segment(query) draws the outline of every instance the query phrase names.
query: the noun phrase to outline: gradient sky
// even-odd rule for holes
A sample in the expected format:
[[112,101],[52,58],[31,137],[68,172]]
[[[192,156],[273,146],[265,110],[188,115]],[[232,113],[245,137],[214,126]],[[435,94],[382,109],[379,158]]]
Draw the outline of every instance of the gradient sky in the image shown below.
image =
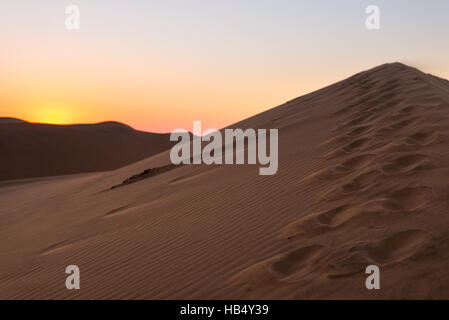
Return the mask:
[[[347,77],[358,72],[386,62],[400,61],[445,78],[449,78],[449,0],[420,1],[406,0],[365,1],[359,0],[324,1],[276,0],[163,0],[159,1],[55,0],[1,0],[0,5],[0,116],[18,117],[32,122],[87,123],[114,120],[126,123],[138,129],[157,132],[168,132],[175,128],[191,129],[192,120],[202,120],[204,127],[220,128]],[[71,4],[79,5],[81,13],[81,28],[78,32],[65,30],[65,7]],[[381,29],[376,32],[365,29],[366,5],[377,4],[381,10]]]

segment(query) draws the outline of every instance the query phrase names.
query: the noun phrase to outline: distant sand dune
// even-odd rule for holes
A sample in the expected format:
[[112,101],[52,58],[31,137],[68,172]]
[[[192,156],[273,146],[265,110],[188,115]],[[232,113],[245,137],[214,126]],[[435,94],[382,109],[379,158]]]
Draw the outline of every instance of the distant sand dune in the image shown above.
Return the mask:
[[0,148],[1,152],[0,163],[0,180],[41,177],[99,171],[105,171],[115,169],[143,159],[167,149],[172,145],[167,134],[157,134],[137,131],[126,125],[115,122],[107,122],[90,125],[55,125],[31,123],[16,119],[8,118],[0,118]]

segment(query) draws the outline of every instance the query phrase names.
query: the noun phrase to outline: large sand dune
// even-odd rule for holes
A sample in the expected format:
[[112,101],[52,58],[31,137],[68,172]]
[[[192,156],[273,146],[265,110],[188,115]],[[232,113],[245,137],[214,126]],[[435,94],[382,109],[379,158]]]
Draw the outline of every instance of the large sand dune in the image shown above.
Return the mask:
[[[383,65],[260,114],[235,125],[244,128],[279,128],[279,171],[274,176],[258,176],[258,166],[242,165],[204,166],[184,166],[163,172],[115,189],[110,188],[149,168],[162,167],[169,164],[168,151],[114,171],[43,179],[34,182],[9,184],[0,188],[0,298],[89,298],[201,299],[210,298],[291,298],[295,299],[376,298],[449,298],[449,82],[397,63]],[[65,267],[73,263],[81,268],[81,291],[65,290]],[[381,272],[381,290],[371,292],[365,288],[365,267],[371,264],[379,265]]]
[[30,178],[99,171],[112,170],[148,157],[168,149],[172,145],[167,134],[157,134],[137,131],[126,125],[115,122],[107,122],[90,125],[56,125],[29,123],[18,119],[8,118],[0,118],[0,180],[7,180],[23,178]]

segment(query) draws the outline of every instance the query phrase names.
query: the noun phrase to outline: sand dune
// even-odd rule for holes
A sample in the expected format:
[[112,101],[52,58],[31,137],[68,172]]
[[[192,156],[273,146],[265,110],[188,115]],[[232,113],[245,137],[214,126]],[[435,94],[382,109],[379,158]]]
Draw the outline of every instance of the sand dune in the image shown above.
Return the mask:
[[[449,166],[449,82],[396,63],[382,65],[243,121],[233,126],[244,128],[279,128],[279,170],[274,176],[258,176],[258,166],[243,165],[227,166],[187,165],[148,176],[111,190],[116,185],[151,168],[162,168],[170,164],[167,151],[114,171],[41,180],[30,184],[9,184],[0,189],[0,298],[13,299],[85,298],[92,299],[126,298],[161,299],[229,299],[267,298],[286,299],[326,299],[449,298],[449,193],[448,188]],[[381,272],[381,291],[368,291],[365,287],[365,267],[371,264],[379,265]],[[65,290],[65,266],[77,264],[81,270],[81,291]]]
[[0,180],[5,180],[40,177],[89,172],[112,170],[148,157],[167,149],[172,145],[169,140],[168,135],[149,133],[137,131],[126,125],[115,122],[107,122],[90,125],[56,125],[29,123],[22,120],[10,118],[0,118],[0,148],[2,156],[0,160]]

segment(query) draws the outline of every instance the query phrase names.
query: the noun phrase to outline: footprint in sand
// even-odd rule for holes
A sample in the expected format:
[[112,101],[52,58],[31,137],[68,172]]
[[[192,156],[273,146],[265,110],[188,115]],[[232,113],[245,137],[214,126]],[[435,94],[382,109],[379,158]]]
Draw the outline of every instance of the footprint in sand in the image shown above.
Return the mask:
[[346,152],[352,152],[360,149],[368,143],[371,139],[370,137],[364,137],[359,139],[343,147],[343,150]]
[[419,230],[408,230],[406,231],[398,232],[376,243],[372,243],[365,246],[363,250],[369,259],[379,265],[397,262],[405,260],[428,248],[432,241],[432,236],[426,232]]
[[415,257],[423,253],[429,252],[429,248],[433,248],[433,237],[427,232],[420,230],[407,230],[405,231],[397,232],[379,241],[365,244],[360,244],[343,249],[343,251],[336,252],[329,259],[330,261],[327,273],[327,279],[337,280],[364,274],[365,269],[367,265],[372,264],[382,266],[403,261]]
[[288,281],[289,278],[302,273],[308,274],[312,271],[314,264],[322,255],[325,250],[325,246],[316,245],[312,245],[299,248],[286,253],[277,255],[273,257],[254,264],[246,268],[235,275],[230,279],[232,283],[252,289],[256,288],[267,287],[274,285],[280,281]]
[[347,135],[350,136],[357,136],[364,133],[368,131],[372,128],[372,125],[364,125],[357,127],[350,131]]
[[406,154],[404,155],[399,155],[394,158],[381,167],[382,171],[388,174],[406,173],[411,172],[416,172],[420,170],[427,169],[432,169],[432,164],[428,157],[424,155],[420,154]]
[[427,132],[423,131],[414,134],[410,136],[406,139],[406,143],[410,145],[414,145],[427,146],[433,144],[438,141],[439,135],[440,134],[433,132]]
[[424,206],[433,198],[433,194],[432,189],[425,186],[420,186],[416,187],[406,187],[389,193],[388,198],[395,202],[400,204],[403,209],[407,211],[414,211]]

